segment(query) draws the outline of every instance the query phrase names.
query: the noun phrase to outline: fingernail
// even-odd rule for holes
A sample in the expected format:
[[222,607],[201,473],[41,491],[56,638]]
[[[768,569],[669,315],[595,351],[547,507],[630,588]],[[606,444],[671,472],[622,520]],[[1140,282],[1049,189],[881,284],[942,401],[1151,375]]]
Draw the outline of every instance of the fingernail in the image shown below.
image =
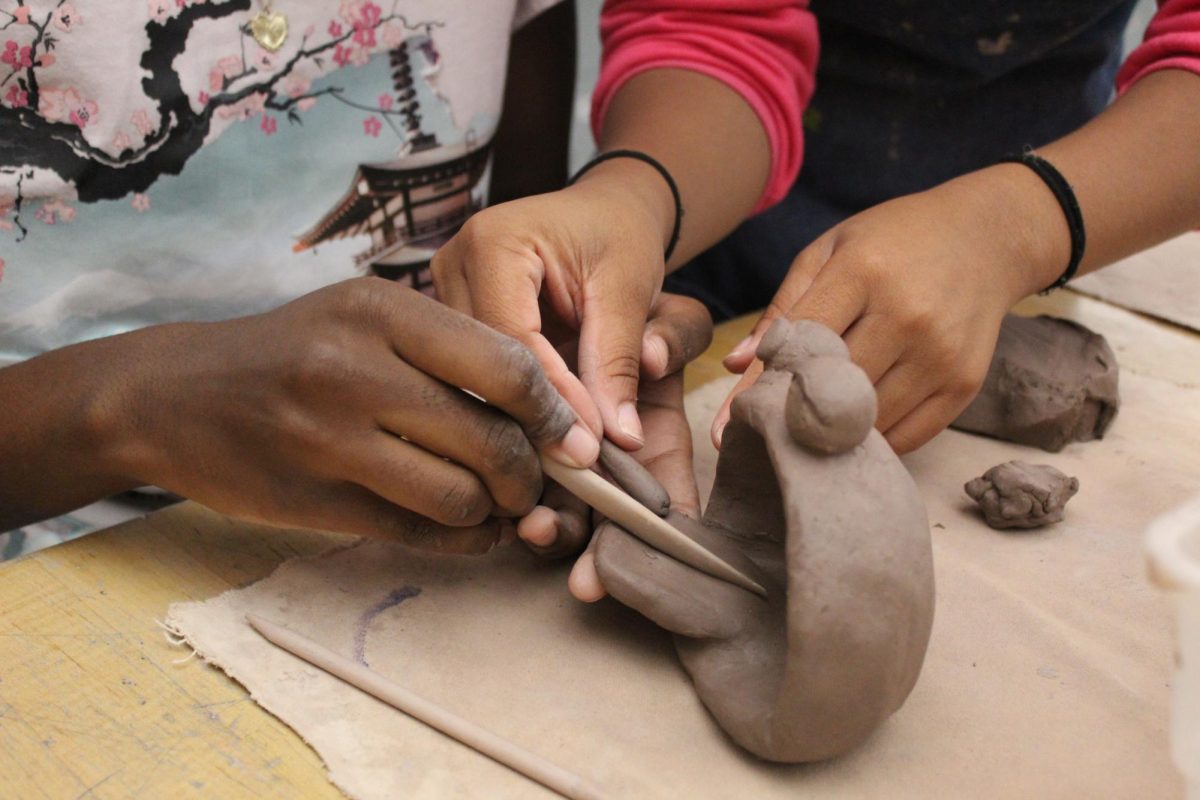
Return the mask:
[[643,345],[645,360],[654,377],[664,377],[669,363],[669,348],[664,338],[658,335],[650,335],[645,338]]
[[634,403],[627,401],[621,404],[618,409],[618,426],[623,433],[640,443],[644,442],[644,436],[642,426]]
[[748,335],[731,350],[723,361],[736,360],[744,356],[750,350],[753,339],[752,335]]
[[561,450],[564,456],[577,468],[589,468],[596,460],[599,453],[599,441],[589,430],[580,423],[576,422],[571,428],[563,439],[561,445]]
[[728,423],[728,419],[721,421],[714,426],[713,435],[717,448],[720,448],[723,436],[724,429]]

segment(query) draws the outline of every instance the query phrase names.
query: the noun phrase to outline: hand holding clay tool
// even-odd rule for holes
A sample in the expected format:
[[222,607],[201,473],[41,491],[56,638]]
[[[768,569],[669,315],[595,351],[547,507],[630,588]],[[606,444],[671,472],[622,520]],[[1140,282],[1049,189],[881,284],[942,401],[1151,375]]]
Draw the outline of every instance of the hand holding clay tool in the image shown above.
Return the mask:
[[576,496],[648,545],[700,571],[762,596],[767,596],[764,587],[743,572],[704,547],[594,471],[569,467],[543,456],[542,461],[545,474]]
[[262,636],[280,648],[336,677],[523,775],[572,800],[594,800],[603,796],[597,788],[581,777],[550,762],[483,728],[444,709],[385,678],[364,665],[339,655],[295,631],[249,613],[245,620]]

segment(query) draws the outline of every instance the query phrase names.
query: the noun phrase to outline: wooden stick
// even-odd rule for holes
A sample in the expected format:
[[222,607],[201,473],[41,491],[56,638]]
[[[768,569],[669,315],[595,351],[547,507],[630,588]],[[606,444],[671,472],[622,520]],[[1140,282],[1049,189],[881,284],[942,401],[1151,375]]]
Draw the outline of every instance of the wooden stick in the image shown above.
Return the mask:
[[583,800],[593,800],[603,797],[598,788],[582,778],[413,693],[354,661],[339,655],[298,633],[253,614],[246,614],[246,620],[256,631],[273,644],[498,762],[568,798]]
[[721,579],[762,596],[766,596],[766,590],[757,582],[692,539],[592,470],[571,468],[543,456],[542,461],[544,473],[573,494],[649,545],[707,574]]

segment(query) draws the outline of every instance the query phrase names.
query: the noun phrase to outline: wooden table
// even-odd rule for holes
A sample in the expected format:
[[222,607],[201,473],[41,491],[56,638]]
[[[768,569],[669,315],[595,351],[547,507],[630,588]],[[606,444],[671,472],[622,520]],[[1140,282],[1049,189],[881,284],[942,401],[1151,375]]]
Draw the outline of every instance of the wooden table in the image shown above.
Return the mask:
[[[283,560],[327,548],[333,537],[307,531],[273,531],[233,523],[194,504],[184,504],[0,566],[0,788],[4,797],[341,797],[326,779],[321,762],[296,734],[258,707],[241,687],[216,670],[176,663],[186,651],[170,645],[155,622],[173,601],[206,598],[267,576]],[[745,334],[754,320],[748,316],[719,326],[712,349],[689,369],[688,384],[691,389],[724,374],[719,361]],[[1054,311],[1072,301],[1066,292],[1028,302],[1025,311]]]

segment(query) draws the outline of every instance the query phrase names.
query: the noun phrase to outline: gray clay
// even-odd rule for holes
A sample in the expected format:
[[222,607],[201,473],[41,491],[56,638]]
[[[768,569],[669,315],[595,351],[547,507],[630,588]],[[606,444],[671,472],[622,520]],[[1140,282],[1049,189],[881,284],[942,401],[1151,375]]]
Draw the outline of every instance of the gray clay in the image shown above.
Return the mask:
[[994,528],[1034,528],[1062,521],[1066,503],[1077,493],[1079,486],[1078,478],[1068,476],[1051,466],[1030,464],[1020,461],[1012,461],[991,468],[980,477],[972,480],[964,486],[965,491],[980,507],[988,525]]
[[876,397],[874,389],[864,372],[848,360],[831,356],[822,356],[809,359],[803,370],[793,375],[784,406],[785,419],[791,436],[797,443],[819,452],[831,454],[848,451],[862,442],[874,425],[876,417]]
[[1068,443],[1102,438],[1119,408],[1118,366],[1114,355],[1105,338],[1076,323],[1047,316],[1028,318],[1007,315],[1003,321],[995,354],[980,393],[951,426],[1056,453]]
[[670,498],[667,491],[656,478],[631,455],[610,440],[602,439],[599,458],[601,464],[617,484],[627,493],[644,506],[659,516],[666,516],[670,506]]
[[[820,407],[839,429],[836,455],[811,448],[811,426],[787,421],[804,417],[788,405],[810,400],[815,392],[792,391],[794,379],[828,369],[827,359],[842,358],[845,371],[855,370],[835,334],[811,323],[775,322],[759,351],[767,369],[755,384],[736,398],[724,436],[715,482],[703,523],[669,515],[675,525],[733,564],[742,566],[768,589],[766,599],[710,576],[654,551],[610,522],[596,534],[595,561],[601,580],[612,595],[676,634],[676,647],[702,701],[733,740],[763,759],[803,763],[833,757],[854,748],[904,703],[918,677],[929,640],[934,604],[932,557],[925,507],[912,479],[881,435],[868,424],[863,434],[865,376],[844,380],[845,396],[821,395]],[[803,443],[795,441],[788,428],[800,430]]]

